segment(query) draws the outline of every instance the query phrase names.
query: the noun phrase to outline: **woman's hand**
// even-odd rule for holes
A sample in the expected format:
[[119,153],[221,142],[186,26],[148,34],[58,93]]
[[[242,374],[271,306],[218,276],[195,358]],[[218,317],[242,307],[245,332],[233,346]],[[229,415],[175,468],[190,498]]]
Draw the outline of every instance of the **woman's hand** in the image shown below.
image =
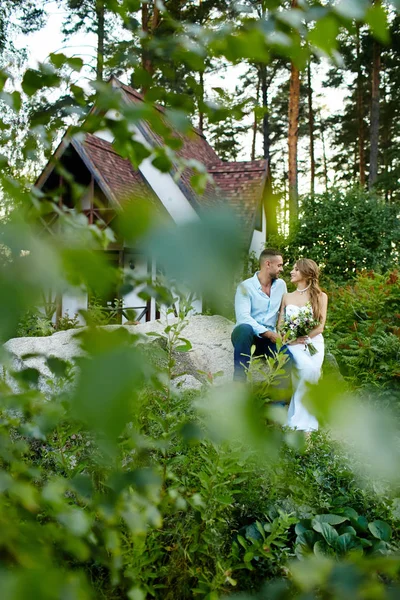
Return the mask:
[[303,336],[296,339],[289,343],[292,345],[302,344],[302,345],[306,344],[308,340],[308,336]]

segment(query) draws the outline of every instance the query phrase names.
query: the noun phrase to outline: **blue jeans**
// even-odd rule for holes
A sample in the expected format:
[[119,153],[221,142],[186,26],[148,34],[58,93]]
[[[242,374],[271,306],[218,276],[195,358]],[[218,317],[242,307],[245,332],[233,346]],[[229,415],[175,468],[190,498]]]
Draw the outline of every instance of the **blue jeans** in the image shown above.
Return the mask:
[[[255,356],[262,356],[266,355],[272,357],[277,351],[276,344],[265,338],[256,336],[251,325],[246,324],[236,325],[231,336],[232,343],[234,347],[234,375],[233,379],[236,381],[246,381],[246,371],[248,368],[250,360],[251,346],[256,345]],[[290,373],[292,360],[290,353],[285,345],[280,351],[287,355],[288,359],[283,368],[286,373],[279,378],[275,387],[278,396],[285,401],[289,401],[291,396]]]

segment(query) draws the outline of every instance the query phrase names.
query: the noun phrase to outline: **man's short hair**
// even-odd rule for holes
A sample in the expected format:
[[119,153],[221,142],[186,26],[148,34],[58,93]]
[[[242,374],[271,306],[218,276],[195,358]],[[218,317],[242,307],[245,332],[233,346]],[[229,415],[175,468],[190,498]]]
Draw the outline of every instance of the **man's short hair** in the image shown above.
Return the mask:
[[273,257],[279,256],[283,256],[280,250],[272,248],[265,248],[261,253],[259,259],[260,267],[264,261]]

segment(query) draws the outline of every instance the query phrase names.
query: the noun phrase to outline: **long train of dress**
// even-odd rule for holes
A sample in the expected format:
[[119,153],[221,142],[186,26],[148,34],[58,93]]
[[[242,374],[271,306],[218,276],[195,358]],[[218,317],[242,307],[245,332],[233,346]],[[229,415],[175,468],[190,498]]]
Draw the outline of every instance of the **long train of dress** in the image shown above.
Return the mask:
[[[324,357],[324,337],[320,334],[312,338],[312,342],[318,352],[312,356],[303,344],[289,345],[288,349],[292,357],[294,365],[292,370],[293,394],[289,407],[287,425],[292,428],[308,432],[313,431],[318,429],[318,421],[304,406],[302,401],[307,391],[308,384],[314,384],[318,382],[321,374],[321,369]],[[302,307],[290,304],[285,307],[286,316],[291,316],[300,312]]]

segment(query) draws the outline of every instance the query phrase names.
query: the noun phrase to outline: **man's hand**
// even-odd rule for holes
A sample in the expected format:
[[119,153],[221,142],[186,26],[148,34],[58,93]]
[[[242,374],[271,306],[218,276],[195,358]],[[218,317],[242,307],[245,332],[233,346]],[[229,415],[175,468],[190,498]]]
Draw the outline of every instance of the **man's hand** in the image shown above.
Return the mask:
[[279,335],[278,333],[271,331],[267,331],[263,333],[262,332],[261,336],[269,340],[274,343],[276,343],[276,342],[280,336]]

